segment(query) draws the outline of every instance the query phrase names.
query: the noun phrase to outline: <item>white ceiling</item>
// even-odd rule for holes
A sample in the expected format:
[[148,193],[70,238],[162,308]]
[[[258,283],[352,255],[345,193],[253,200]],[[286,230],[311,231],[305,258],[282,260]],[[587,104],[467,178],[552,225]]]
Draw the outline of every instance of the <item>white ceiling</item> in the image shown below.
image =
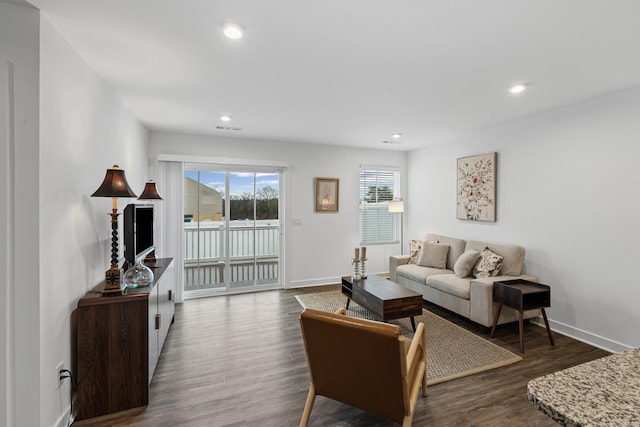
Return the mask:
[[[112,86],[128,109],[150,129],[157,130],[401,150],[410,150],[515,119],[640,84],[640,0],[180,0],[28,0],[46,16],[96,72]],[[235,41],[222,37],[221,25],[229,20],[245,27],[245,38]],[[507,95],[506,88],[514,82],[530,83],[530,91],[520,96]],[[402,132],[401,145],[382,145],[395,132]],[[225,125],[218,119],[221,114],[233,115],[233,121]],[[219,125],[239,127],[241,131],[217,130]]]

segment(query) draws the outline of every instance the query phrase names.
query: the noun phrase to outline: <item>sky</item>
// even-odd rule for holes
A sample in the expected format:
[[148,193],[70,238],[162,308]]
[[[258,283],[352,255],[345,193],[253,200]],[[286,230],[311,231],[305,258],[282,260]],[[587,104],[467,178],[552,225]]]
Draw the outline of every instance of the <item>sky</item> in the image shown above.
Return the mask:
[[[225,193],[225,172],[202,171],[186,170],[184,176],[198,181],[198,173],[200,174],[199,181],[203,184],[223,194]],[[230,184],[230,195],[240,195],[244,193],[254,193],[254,173],[250,172],[229,172]],[[279,173],[255,173],[255,191],[259,191],[260,188],[269,186],[279,191]]]

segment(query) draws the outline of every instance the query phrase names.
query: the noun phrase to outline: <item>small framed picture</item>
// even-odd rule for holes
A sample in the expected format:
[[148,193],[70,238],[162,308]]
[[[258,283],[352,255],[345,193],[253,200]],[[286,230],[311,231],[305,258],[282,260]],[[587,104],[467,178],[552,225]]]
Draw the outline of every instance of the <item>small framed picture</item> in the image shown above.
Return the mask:
[[315,180],[315,212],[338,212],[339,208],[339,178],[316,178]]

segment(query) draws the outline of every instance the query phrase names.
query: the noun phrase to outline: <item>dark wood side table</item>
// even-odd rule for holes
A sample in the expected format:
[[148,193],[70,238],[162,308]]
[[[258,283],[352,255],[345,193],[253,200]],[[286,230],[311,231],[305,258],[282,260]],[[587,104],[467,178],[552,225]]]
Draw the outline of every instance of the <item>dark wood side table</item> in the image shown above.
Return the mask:
[[543,316],[551,346],[554,346],[554,342],[545,310],[546,307],[550,307],[550,286],[522,279],[504,281],[495,281],[493,289],[493,301],[499,304],[491,332],[491,337],[493,337],[503,304],[518,311],[520,347],[520,352],[524,354],[523,323],[523,312],[529,310],[540,309]]

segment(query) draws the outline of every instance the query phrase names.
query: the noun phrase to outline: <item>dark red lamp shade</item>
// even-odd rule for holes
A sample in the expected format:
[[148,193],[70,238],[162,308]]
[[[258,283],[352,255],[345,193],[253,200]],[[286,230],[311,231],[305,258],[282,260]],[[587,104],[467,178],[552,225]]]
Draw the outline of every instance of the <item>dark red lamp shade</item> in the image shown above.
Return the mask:
[[140,200],[163,200],[163,198],[158,194],[155,182],[151,181],[150,181],[145,184],[145,187],[142,193],[138,198]]
[[119,165],[114,165],[112,169],[107,169],[105,177],[101,185],[90,197],[108,197],[112,198],[131,197],[136,197],[136,195],[129,186],[126,180],[124,170],[119,169]]

